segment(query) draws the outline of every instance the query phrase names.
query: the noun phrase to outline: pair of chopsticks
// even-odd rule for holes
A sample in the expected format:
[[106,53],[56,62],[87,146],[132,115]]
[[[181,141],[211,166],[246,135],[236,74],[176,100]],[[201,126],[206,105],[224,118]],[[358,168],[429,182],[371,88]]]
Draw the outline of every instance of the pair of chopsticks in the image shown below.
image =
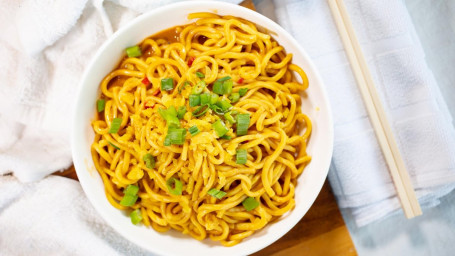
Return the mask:
[[410,179],[391,129],[391,127],[386,117],[386,114],[382,105],[364,56],[361,50],[359,42],[356,36],[345,5],[342,0],[328,0],[332,13],[349,60],[368,113],[389,169],[399,197],[404,213],[407,218],[412,218],[422,214],[422,212]]

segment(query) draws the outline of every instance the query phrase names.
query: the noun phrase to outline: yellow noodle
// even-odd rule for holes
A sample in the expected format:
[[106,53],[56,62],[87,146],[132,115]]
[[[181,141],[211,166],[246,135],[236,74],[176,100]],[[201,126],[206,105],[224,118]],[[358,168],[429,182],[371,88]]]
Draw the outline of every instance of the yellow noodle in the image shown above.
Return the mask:
[[[174,29],[178,35],[175,41],[157,36],[145,39],[139,46],[147,52],[146,56],[124,58],[116,69],[107,75],[100,84],[101,97],[105,102],[104,111],[100,112],[92,123],[95,136],[91,151],[93,160],[104,184],[107,200],[119,210],[140,209],[144,224],[162,233],[173,229],[201,240],[209,238],[226,246],[233,246],[292,209],[295,204],[294,195],[298,177],[312,158],[305,153],[312,129],[311,121],[301,110],[301,94],[309,85],[308,79],[303,69],[292,63],[292,55],[266,34],[259,32],[253,23],[231,16],[222,17],[211,13],[193,13],[187,18],[196,19],[194,23]],[[237,93],[242,89],[249,89],[239,102],[232,102],[234,112],[251,114],[248,135],[236,136],[236,124],[226,123],[231,140],[219,139],[212,127],[212,123],[223,117],[210,110],[204,115],[197,118],[190,113],[196,109],[189,106],[189,96],[194,85],[203,79],[208,86],[202,90],[210,94],[214,81],[229,75],[234,82],[233,93]],[[181,127],[187,129],[196,125],[201,132],[193,137],[187,133],[183,145],[164,146],[167,130],[166,123],[157,110],[172,107],[185,106],[188,111],[180,122]],[[138,199],[132,207],[121,206],[122,190],[131,184],[139,186]],[[166,183],[171,178],[179,179],[183,186],[181,196],[170,193]],[[160,91],[162,78],[172,78],[175,82],[173,91]],[[259,202],[258,208],[248,211],[241,204],[248,196]],[[247,164],[236,164],[236,153],[238,149],[247,149]],[[211,196],[207,192],[213,188],[227,193],[221,200]],[[157,160],[154,168],[148,167],[143,158],[146,154],[150,154]],[[110,133],[111,126],[115,118],[123,119],[118,132]],[[195,72],[203,73],[205,78],[199,78]],[[227,100],[226,96],[219,97]]]

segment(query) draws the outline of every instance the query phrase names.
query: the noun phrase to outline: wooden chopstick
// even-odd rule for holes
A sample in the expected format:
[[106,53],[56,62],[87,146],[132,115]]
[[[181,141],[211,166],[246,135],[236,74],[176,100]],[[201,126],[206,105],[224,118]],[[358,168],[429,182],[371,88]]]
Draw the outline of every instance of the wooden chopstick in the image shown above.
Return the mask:
[[422,212],[409,176],[399,150],[390,125],[380,99],[373,80],[351,22],[345,5],[342,0],[328,0],[332,13],[349,60],[360,91],[363,98],[371,121],[389,169],[399,197],[404,213],[407,218],[412,218],[422,214]]

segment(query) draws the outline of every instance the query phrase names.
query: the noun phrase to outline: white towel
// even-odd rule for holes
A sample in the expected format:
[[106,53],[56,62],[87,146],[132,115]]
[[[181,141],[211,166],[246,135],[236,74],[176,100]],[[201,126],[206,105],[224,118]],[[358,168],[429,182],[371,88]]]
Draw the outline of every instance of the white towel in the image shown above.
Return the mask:
[[22,183],[12,176],[0,176],[0,232],[0,255],[35,255],[39,256],[56,255],[151,255],[142,249],[126,240],[105,223],[88,201],[78,182],[63,177],[51,176],[38,182]]
[[[438,198],[450,192],[455,186],[455,135],[451,117],[431,72],[426,64],[424,55],[404,3],[396,0],[345,0],[346,5],[390,121],[401,152],[422,206],[433,206],[439,203]],[[332,105],[335,130],[335,145],[329,179],[340,207],[350,208],[357,224],[361,226],[395,213],[400,206],[390,175],[367,114],[326,0],[310,0],[304,1],[286,0],[275,2],[278,21],[287,30],[292,33],[308,52],[322,75]]]

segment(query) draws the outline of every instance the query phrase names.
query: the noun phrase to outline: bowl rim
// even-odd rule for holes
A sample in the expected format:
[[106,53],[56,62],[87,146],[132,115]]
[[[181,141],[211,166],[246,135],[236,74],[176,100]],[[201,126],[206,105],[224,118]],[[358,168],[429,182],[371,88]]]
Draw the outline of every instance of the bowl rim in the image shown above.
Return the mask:
[[278,24],[264,15],[244,7],[234,4],[224,2],[208,1],[183,1],[162,6],[153,10],[144,13],[133,19],[123,26],[118,29],[114,34],[107,39],[92,58],[86,68],[80,81],[73,110],[71,129],[71,147],[74,165],[82,188],[90,202],[106,223],[122,236],[131,242],[148,251],[162,255],[169,255],[169,252],[147,246],[138,242],[133,235],[122,231],[103,209],[103,207],[97,204],[94,198],[90,197],[89,188],[86,181],[87,175],[87,168],[84,162],[83,157],[76,147],[79,139],[76,133],[75,125],[77,121],[78,105],[81,101],[85,86],[84,85],[96,63],[108,46],[137,24],[142,22],[150,17],[163,12],[168,12],[177,9],[199,5],[210,5],[210,9],[217,10],[224,8],[228,8],[240,12],[236,16],[241,17],[246,13],[255,17],[255,19],[264,21],[266,29],[282,35],[294,45],[305,60],[311,71],[316,84],[318,84],[327,114],[327,120],[328,130],[325,147],[329,150],[322,161],[321,174],[312,196],[307,208],[299,211],[291,223],[288,224],[288,228],[282,229],[271,236],[262,237],[261,243],[255,243],[246,249],[242,254],[250,254],[260,250],[270,245],[291,230],[302,218],[313,204],[320,192],[328,174],[333,148],[333,124],[330,103],[322,80],[313,62],[301,45],[285,30]]

